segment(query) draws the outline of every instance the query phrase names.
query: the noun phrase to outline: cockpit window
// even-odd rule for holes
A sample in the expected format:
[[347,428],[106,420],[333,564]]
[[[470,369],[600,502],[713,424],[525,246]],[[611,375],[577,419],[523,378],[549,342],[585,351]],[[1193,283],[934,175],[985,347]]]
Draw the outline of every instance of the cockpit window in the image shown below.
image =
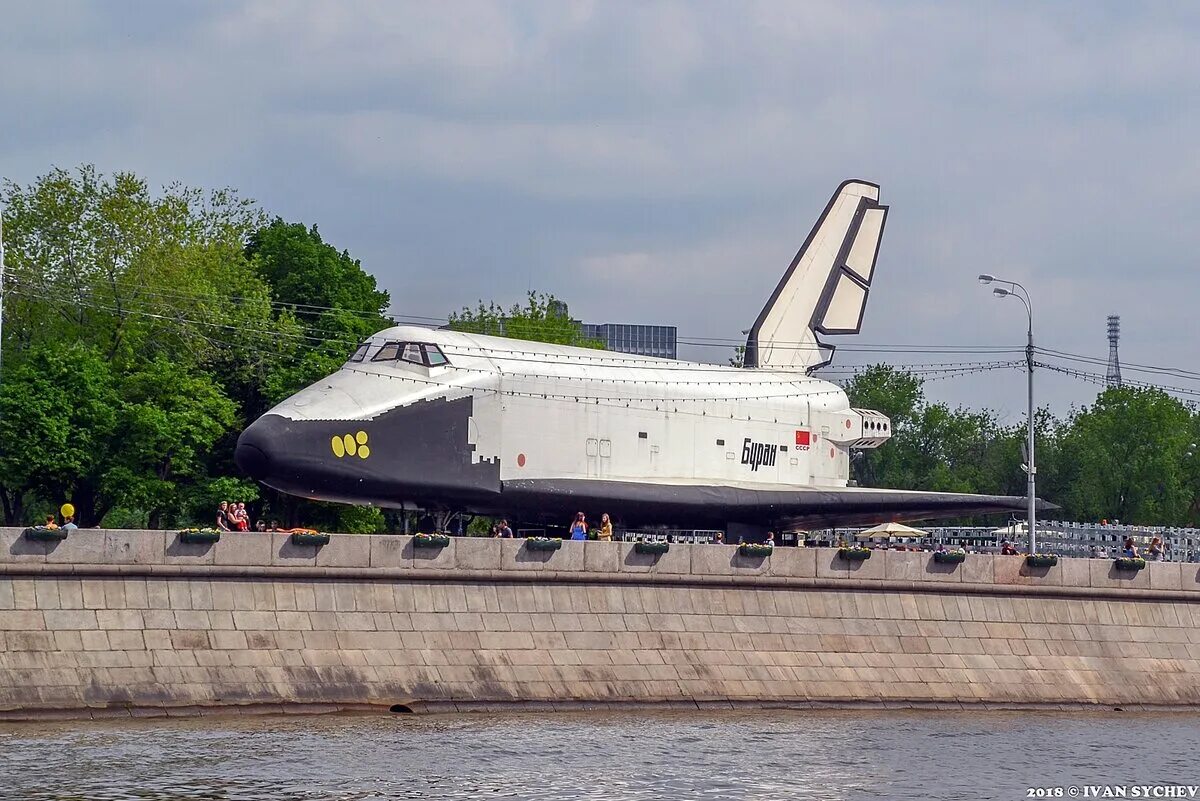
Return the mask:
[[432,367],[444,365],[449,362],[436,344],[425,344],[422,346],[425,353],[425,364]]
[[[418,343],[388,342],[375,353],[370,361],[388,361],[399,360],[428,367],[435,367],[450,364],[448,360],[437,345],[429,343]],[[361,361],[366,352],[364,343],[351,359]]]
[[406,343],[403,348],[400,358],[407,362],[423,365],[424,363],[419,344],[415,343]]
[[384,361],[395,360],[399,354],[403,343],[392,342],[388,342],[380,348],[378,352],[373,356],[372,361]]
[[360,345],[350,357],[349,361],[358,362],[362,362],[366,356],[370,346],[370,342],[365,342]]

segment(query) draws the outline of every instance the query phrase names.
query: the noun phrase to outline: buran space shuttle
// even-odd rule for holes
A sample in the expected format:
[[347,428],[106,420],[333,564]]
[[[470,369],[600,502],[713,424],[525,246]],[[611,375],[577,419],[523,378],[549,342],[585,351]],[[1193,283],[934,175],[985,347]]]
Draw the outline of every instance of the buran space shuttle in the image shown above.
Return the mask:
[[852,452],[884,445],[893,432],[889,418],[873,410],[851,408],[843,389],[810,373],[829,362],[834,351],[820,337],[859,333],[889,207],[879,204],[879,186],[852,179],[839,186],[749,332],[742,369],[411,326],[386,328],[361,344],[338,371],[274,407],[242,432],[236,448],[236,462],[250,476],[283,492],[311,499],[409,509],[467,511],[527,522],[565,523],[579,510],[595,519],[604,511],[623,526],[668,525],[739,530],[794,529],[895,520],[914,520],[1022,510],[1023,498],[851,487],[848,480]]

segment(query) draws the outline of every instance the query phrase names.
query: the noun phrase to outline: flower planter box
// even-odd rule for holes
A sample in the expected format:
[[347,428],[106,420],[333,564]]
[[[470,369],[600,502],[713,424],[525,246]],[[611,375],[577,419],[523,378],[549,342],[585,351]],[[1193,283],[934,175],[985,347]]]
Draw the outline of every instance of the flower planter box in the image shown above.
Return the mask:
[[413,546],[416,548],[443,548],[450,545],[450,536],[442,534],[416,534],[413,539]]
[[328,544],[330,540],[330,535],[326,533],[312,532],[293,532],[290,537],[292,544],[299,546],[314,546],[319,547]]
[[773,546],[764,544],[741,544],[739,547],[739,554],[743,556],[756,557],[765,557],[770,555],[773,551]]
[[186,529],[179,532],[179,539],[182,543],[189,544],[210,544],[218,542],[221,536],[221,532],[216,529]]
[[1146,562],[1144,558],[1118,558],[1114,560],[1115,569],[1119,571],[1139,571],[1145,568]]
[[635,543],[635,551],[640,554],[663,554],[669,551],[670,543],[663,541],[639,541]]
[[1030,567],[1039,568],[1046,568],[1058,565],[1058,556],[1051,554],[1031,554],[1026,556],[1026,565]]
[[562,540],[558,538],[526,538],[526,548],[530,550],[547,551],[551,551],[560,549],[562,544]]
[[838,548],[838,555],[841,559],[849,561],[863,561],[869,559],[872,553],[869,549],[863,548]]
[[934,552],[934,562],[944,564],[956,564],[964,562],[966,557],[966,552],[950,551],[940,552]]
[[68,531],[60,528],[47,528],[43,526],[37,526],[24,529],[23,535],[26,539],[45,542],[50,541],[60,541],[65,539],[68,535]]

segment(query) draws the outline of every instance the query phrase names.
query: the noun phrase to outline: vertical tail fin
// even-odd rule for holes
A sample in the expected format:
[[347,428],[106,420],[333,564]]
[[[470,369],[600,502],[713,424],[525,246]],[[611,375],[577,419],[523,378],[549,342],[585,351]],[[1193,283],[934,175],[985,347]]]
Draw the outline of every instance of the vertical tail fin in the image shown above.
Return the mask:
[[747,341],[745,367],[813,370],[830,362],[835,348],[819,341],[818,335],[857,334],[860,329],[888,209],[878,203],[879,186],[868,182],[848,179],[839,186],[752,327]]

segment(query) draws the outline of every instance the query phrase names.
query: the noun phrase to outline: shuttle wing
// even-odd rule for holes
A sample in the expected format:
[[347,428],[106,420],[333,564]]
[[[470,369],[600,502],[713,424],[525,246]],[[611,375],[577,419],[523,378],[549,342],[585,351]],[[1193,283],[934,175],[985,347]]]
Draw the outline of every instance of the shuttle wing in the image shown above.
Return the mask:
[[[806,529],[874,523],[886,520],[905,522],[1025,511],[1027,503],[1023,497],[861,488],[800,488],[784,490],[766,490],[706,485],[686,485],[577,479],[502,481],[502,497],[507,507],[526,509],[532,514],[552,508],[601,508],[609,511],[626,523],[682,519],[722,528],[730,521]],[[1040,511],[1059,508],[1039,500]]]
[[748,367],[801,370],[811,370],[831,362],[834,347],[820,341],[818,335],[856,334],[860,330],[888,208],[879,204],[879,186],[865,181],[851,180],[841,183],[749,332],[744,363]]

